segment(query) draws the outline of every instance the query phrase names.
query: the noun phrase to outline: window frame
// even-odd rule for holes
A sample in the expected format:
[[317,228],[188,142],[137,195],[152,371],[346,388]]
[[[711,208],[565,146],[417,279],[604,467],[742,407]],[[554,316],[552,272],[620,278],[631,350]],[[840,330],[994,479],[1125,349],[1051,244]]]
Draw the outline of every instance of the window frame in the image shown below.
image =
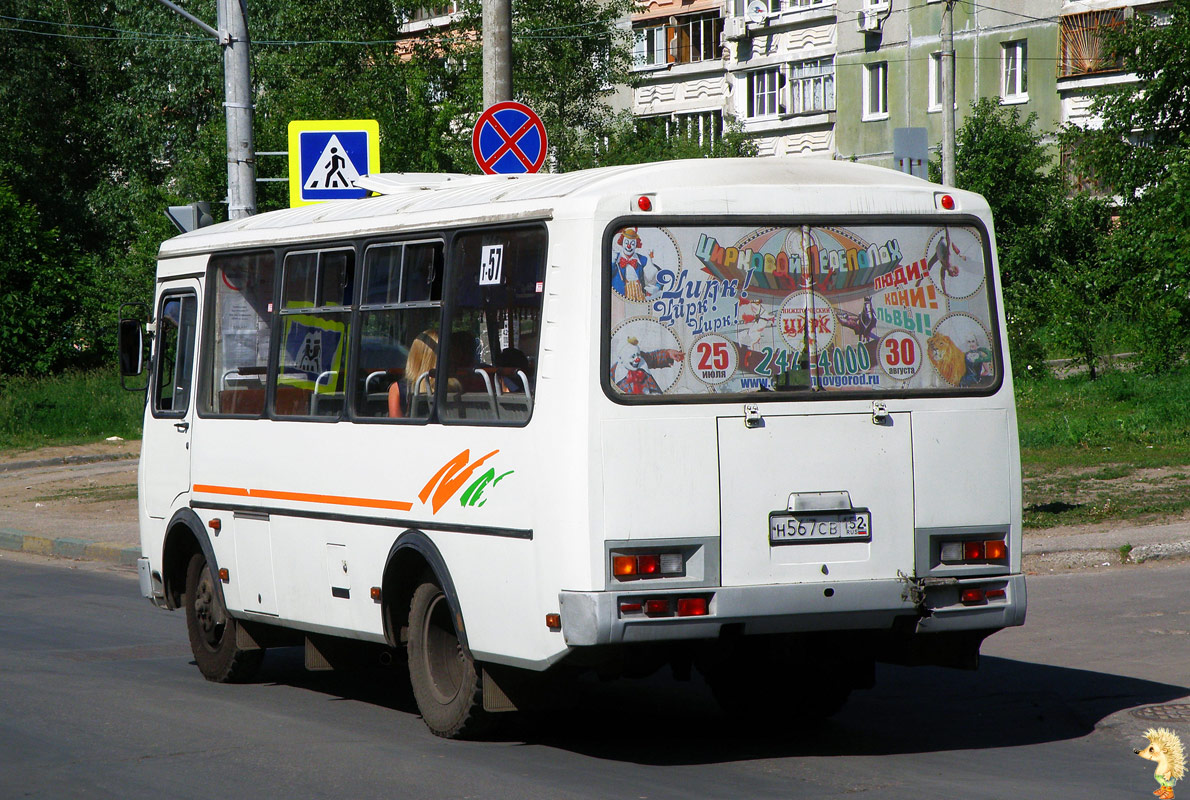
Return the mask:
[[[203,321],[198,305],[198,295],[191,287],[172,287],[164,290],[157,299],[151,379],[148,390],[148,403],[152,417],[159,419],[180,419],[186,417],[192,408],[197,406],[195,398],[198,393],[195,372],[199,367],[199,344],[202,339]],[[183,354],[183,323],[189,321],[184,313],[187,298],[194,303],[192,314],[194,318],[189,349],[189,370],[186,400],[186,406],[180,410],[172,408],[167,410],[160,407],[161,371],[164,364],[162,360],[163,341],[163,313],[166,303],[174,299],[180,300],[179,321],[176,330],[177,337],[171,375],[176,393],[179,359]],[[177,399],[175,393],[170,399]]]
[[[280,269],[275,274],[275,305],[266,394],[266,414],[269,419],[284,421],[306,421],[333,423],[349,420],[350,384],[344,382],[343,407],[337,415],[293,414],[281,414],[276,409],[276,396],[282,373],[280,359],[285,317],[324,314],[347,314],[347,350],[341,370],[350,376],[352,357],[351,347],[354,335],[351,329],[356,320],[355,308],[361,287],[359,275],[360,260],[358,243],[336,240],[326,243],[302,244],[289,248],[278,248]],[[352,293],[346,305],[321,305],[317,303],[322,289],[322,262],[324,254],[349,252],[353,262]],[[315,281],[315,306],[286,310],[284,306],[287,263],[292,256],[317,254]],[[317,393],[317,384],[311,394]]]
[[[1002,305],[990,287],[994,286],[994,263],[988,229],[977,216],[965,214],[945,217],[927,214],[892,215],[888,214],[831,216],[815,215],[796,216],[774,215],[642,217],[638,215],[626,215],[612,219],[605,228],[600,247],[602,261],[599,333],[599,384],[604,395],[616,405],[682,405],[799,402],[828,402],[844,400],[990,397],[1001,391],[1006,380],[1007,341],[1001,337]],[[782,392],[757,392],[742,394],[676,395],[628,395],[616,391],[610,381],[612,329],[611,323],[612,297],[610,259],[603,256],[611,252],[612,241],[617,231],[625,227],[744,227],[759,228],[809,226],[877,226],[881,225],[971,227],[977,231],[981,239],[989,312],[988,323],[989,345],[993,350],[997,380],[988,386],[964,389],[899,391],[862,390],[842,394],[830,391]]]
[[[785,67],[787,94],[787,112],[794,115],[821,114],[837,110],[837,77],[835,56],[822,56],[822,57],[789,62]],[[812,86],[814,81],[822,81],[823,108],[799,109],[797,100],[801,95],[799,87],[808,82]],[[798,67],[814,64],[821,70],[824,62],[829,62],[829,71],[821,71],[816,75],[796,77],[795,72]],[[830,100],[828,100],[828,87]]]
[[[1029,98],[1028,89],[1028,51],[1027,38],[1001,42],[1000,74],[1001,92],[1001,104],[1016,104],[1028,102]],[[1010,56],[1014,64],[1012,77],[1010,79]],[[1013,86],[1009,85],[1011,79]]]
[[[862,91],[861,122],[887,120],[889,117],[888,90],[888,61],[864,63]],[[880,109],[873,111],[871,91],[872,87],[872,74],[877,71],[880,75],[880,91],[877,99],[882,100]]]
[[[783,114],[785,109],[782,96],[782,89],[789,84],[785,78],[784,65],[772,65],[750,70],[745,73],[745,82],[746,88],[744,114],[745,119],[756,121],[776,118]],[[763,112],[758,113],[754,112],[757,102],[762,97],[754,92],[757,79],[764,76],[770,76],[772,81],[771,87],[766,87],[764,94],[766,105],[771,102],[772,108]]]
[[[448,381],[438,381],[435,391],[434,409],[428,421],[445,426],[500,427],[525,427],[532,421],[537,403],[537,389],[540,383],[537,379],[540,365],[542,330],[545,320],[545,283],[548,279],[550,243],[550,228],[543,219],[523,222],[513,221],[455,229],[451,231],[446,252],[446,265],[443,289],[443,314],[441,332],[447,332],[452,328],[457,316],[456,292],[451,291],[456,278],[455,241],[462,236],[502,231],[539,229],[544,233],[543,260],[541,276],[542,290],[539,294],[541,298],[541,305],[538,321],[539,326],[535,369],[532,378],[533,388],[530,394],[532,399],[525,419],[445,419],[440,414],[448,389]],[[438,363],[451,367],[450,335],[440,334]]]
[[257,247],[243,250],[220,250],[210,254],[204,277],[204,307],[202,313],[202,349],[199,366],[200,372],[195,394],[201,399],[205,399],[209,393],[215,391],[211,384],[215,346],[217,271],[221,266],[219,260],[223,257],[244,256],[270,256],[273,261],[273,284],[269,302],[273,310],[269,322],[269,351],[264,365],[265,371],[263,375],[265,394],[262,410],[257,413],[226,413],[207,410],[204,402],[195,403],[199,418],[228,419],[267,419],[270,406],[271,377],[274,358],[273,354],[277,333],[276,320],[278,316],[276,309],[281,295],[276,266],[280,250],[276,247],[262,248]]
[[[438,328],[441,333],[445,324],[445,294],[450,271],[449,262],[449,237],[441,231],[416,232],[410,238],[365,240],[357,245],[360,252],[361,278],[358,283],[352,318],[353,328],[347,370],[350,376],[357,375],[362,354],[363,313],[376,311],[438,309]],[[405,287],[406,247],[421,244],[441,244],[443,253],[443,272],[440,299],[378,304],[363,303],[368,281],[366,272],[368,252],[377,248],[398,246],[402,249],[399,291],[403,298]],[[356,408],[356,380],[350,382],[345,404],[347,421],[366,424],[426,425],[436,421],[438,394],[434,392],[434,403],[426,417],[375,417],[358,414]],[[438,359],[443,357],[440,332]]]

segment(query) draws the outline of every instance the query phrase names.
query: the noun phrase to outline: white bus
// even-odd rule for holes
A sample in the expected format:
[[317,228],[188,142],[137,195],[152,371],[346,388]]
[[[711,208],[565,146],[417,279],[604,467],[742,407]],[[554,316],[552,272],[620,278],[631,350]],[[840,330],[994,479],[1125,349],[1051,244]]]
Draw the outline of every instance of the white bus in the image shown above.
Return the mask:
[[[870,166],[794,159],[684,161],[525,177],[372,175],[369,199],[279,211],[186,233],[161,245],[140,472],[141,591],[159,607],[184,608],[197,667],[211,681],[247,680],[269,646],[304,644],[309,668],[331,668],[352,650],[373,648],[407,665],[414,697],[431,731],[447,737],[475,734],[498,712],[525,705],[543,676],[586,669],[641,675],[668,663],[682,676],[695,667],[727,708],[801,718],[833,713],[853,688],[870,686],[876,660],[975,667],[983,637],[1024,620],[1020,477],[1015,410],[990,212],[981,197]],[[136,374],[141,328],[124,320],[123,365]],[[813,670],[814,680],[755,684],[760,671]]]

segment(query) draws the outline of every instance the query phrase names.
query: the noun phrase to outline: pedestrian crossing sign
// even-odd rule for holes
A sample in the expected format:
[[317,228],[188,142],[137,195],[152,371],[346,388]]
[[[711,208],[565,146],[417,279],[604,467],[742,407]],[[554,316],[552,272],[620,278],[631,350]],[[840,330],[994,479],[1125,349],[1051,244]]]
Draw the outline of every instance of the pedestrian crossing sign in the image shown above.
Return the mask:
[[356,199],[367,196],[367,191],[354,185],[357,178],[379,172],[379,128],[377,120],[306,120],[290,122],[288,128],[290,206],[295,207],[329,200]]

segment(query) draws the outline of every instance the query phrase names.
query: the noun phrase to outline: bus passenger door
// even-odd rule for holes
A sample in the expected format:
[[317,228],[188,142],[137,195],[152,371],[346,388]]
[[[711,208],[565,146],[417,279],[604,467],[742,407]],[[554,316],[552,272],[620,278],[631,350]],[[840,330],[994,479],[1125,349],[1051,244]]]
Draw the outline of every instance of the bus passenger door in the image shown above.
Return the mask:
[[141,493],[147,514],[151,517],[162,518],[167,516],[176,498],[189,491],[191,426],[193,418],[192,398],[198,324],[198,284],[192,280],[173,285],[162,291],[157,303],[153,371],[149,390],[149,409],[144,426],[141,462]]

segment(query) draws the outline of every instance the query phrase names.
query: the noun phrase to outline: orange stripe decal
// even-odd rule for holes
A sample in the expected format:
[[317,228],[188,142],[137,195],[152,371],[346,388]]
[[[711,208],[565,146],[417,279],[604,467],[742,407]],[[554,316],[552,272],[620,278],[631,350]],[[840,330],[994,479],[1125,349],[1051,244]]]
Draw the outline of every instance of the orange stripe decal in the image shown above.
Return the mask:
[[254,489],[250,492],[251,497],[340,505],[390,509],[404,511],[410,510],[412,506],[411,502],[363,498],[266,490]]
[[249,490],[243,488],[196,484],[192,487],[194,492],[214,494],[219,494],[241,496],[250,496]]
[[407,511],[411,510],[412,502],[317,494],[241,488],[194,484],[193,491],[202,493],[230,495],[234,496],[316,503]]

